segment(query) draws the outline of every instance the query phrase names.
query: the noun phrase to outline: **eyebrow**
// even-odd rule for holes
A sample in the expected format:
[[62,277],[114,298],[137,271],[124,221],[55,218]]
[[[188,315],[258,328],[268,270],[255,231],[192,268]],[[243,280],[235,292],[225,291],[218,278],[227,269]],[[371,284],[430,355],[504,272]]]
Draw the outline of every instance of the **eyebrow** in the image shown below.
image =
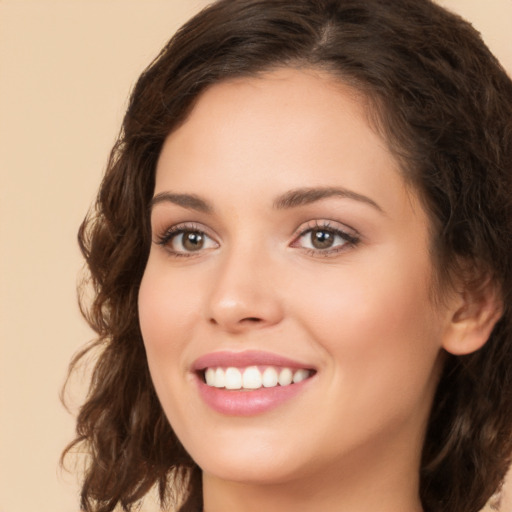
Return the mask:
[[209,213],[213,211],[212,206],[206,201],[194,194],[181,194],[166,192],[162,192],[153,197],[149,204],[150,210],[156,205],[165,202],[170,202],[184,208],[194,210],[205,213]]
[[[317,187],[315,188],[301,188],[288,191],[275,199],[273,206],[276,209],[289,209],[310,204],[331,197],[339,197],[353,200],[368,204],[380,212],[384,213],[381,207],[374,201],[366,196],[344,188],[332,187]],[[162,192],[154,196],[151,200],[149,206],[151,211],[155,205],[166,202],[170,202],[179,206],[204,213],[210,213],[214,211],[212,205],[205,200],[194,194],[187,194],[166,192]]]
[[289,191],[278,197],[274,202],[274,208],[279,209],[288,209],[313,203],[326,198],[333,197],[339,197],[358,201],[369,205],[378,210],[379,212],[384,213],[381,207],[374,201],[368,197],[350,190],[344,188],[332,187],[320,187],[318,188],[302,188]]

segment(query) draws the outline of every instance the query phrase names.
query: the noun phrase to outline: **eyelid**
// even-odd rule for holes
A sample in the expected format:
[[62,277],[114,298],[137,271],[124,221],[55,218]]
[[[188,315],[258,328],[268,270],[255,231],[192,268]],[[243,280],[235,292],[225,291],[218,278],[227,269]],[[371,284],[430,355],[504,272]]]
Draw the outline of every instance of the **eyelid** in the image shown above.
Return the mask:
[[[293,240],[290,246],[299,248],[311,254],[325,256],[336,254],[356,245],[360,242],[361,238],[360,234],[354,229],[344,224],[334,221],[326,219],[316,219],[301,225],[295,232],[293,236]],[[346,242],[344,244],[325,249],[313,249],[305,247],[301,247],[298,243],[301,238],[315,230],[321,230],[330,231],[339,236]]]
[[295,231],[292,235],[294,239],[300,236],[309,231],[317,229],[323,229],[341,232],[342,233],[354,238],[360,238],[361,236],[359,232],[355,229],[349,226],[338,221],[330,220],[332,219],[314,219],[301,224]]
[[167,246],[173,240],[173,238],[185,232],[195,232],[203,234],[206,237],[214,242],[217,248],[220,244],[216,236],[212,234],[210,229],[203,225],[196,222],[189,222],[185,221],[174,225],[169,226],[161,230],[157,231],[155,230],[153,243],[161,246],[172,255],[177,257],[182,256],[190,257],[197,256],[213,248],[206,248],[202,250],[194,251],[177,251]]
[[[361,238],[360,234],[353,228],[339,222],[326,219],[314,219],[302,224],[297,228],[292,236],[292,241],[288,246],[298,248],[315,256],[329,256],[346,250],[356,245],[360,242]],[[154,229],[154,238],[153,243],[162,246],[167,252],[173,256],[178,257],[182,256],[189,257],[199,256],[207,251],[211,250],[220,246],[217,236],[206,226],[200,223],[184,221],[164,228],[160,230]],[[201,248],[196,251],[176,250],[171,247],[169,242],[184,232],[197,232],[202,234],[210,240],[214,242],[215,247],[211,247]],[[323,230],[332,232],[336,236],[341,237],[344,243],[323,249],[321,248],[301,247],[300,240],[310,232],[315,230]]]

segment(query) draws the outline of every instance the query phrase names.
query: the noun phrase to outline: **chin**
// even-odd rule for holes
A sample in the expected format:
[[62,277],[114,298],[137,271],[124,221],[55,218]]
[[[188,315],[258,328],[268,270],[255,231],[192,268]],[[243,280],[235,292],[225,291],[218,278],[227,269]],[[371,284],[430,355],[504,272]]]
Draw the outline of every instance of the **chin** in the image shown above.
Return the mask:
[[250,484],[275,484],[290,481],[300,475],[301,464],[297,457],[300,452],[290,453],[290,450],[275,450],[278,445],[271,441],[257,443],[252,440],[249,434],[240,442],[221,442],[217,441],[210,443],[208,447],[198,447],[196,457],[193,449],[191,455],[203,472],[222,480]]

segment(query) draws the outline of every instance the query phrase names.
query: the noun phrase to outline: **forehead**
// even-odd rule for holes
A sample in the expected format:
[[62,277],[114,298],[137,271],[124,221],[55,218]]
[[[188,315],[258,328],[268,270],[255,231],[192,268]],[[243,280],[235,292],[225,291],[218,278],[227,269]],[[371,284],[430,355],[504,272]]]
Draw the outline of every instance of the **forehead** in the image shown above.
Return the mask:
[[233,197],[237,194],[255,198],[282,193],[291,188],[342,186],[370,196],[374,195],[387,204],[396,203],[396,194],[402,196],[408,192],[397,162],[388,149],[386,143],[371,126],[368,120],[368,103],[362,94],[327,74],[314,71],[287,68],[273,71],[257,77],[243,78],[219,83],[209,88],[199,99],[186,121],[166,139],[157,167],[156,193],[169,189],[208,195],[215,192],[217,196]]

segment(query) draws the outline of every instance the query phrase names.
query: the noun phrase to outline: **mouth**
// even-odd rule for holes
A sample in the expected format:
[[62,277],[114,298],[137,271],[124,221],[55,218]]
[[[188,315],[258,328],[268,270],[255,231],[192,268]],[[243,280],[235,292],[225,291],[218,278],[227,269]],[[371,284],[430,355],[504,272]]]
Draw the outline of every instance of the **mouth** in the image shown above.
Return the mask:
[[199,376],[206,385],[215,388],[231,390],[240,390],[251,391],[263,388],[272,388],[289,386],[297,384],[310,378],[314,375],[315,371],[311,369],[303,368],[295,368],[275,366],[253,366],[243,367],[222,367],[218,366],[214,367],[209,367],[199,371]]
[[252,416],[262,414],[304,395],[311,387],[314,376],[318,373],[317,369],[303,362],[298,361],[273,353],[247,350],[242,352],[226,351],[211,353],[200,357],[193,364],[191,369],[196,381],[199,395],[207,405],[218,413],[229,416]]

